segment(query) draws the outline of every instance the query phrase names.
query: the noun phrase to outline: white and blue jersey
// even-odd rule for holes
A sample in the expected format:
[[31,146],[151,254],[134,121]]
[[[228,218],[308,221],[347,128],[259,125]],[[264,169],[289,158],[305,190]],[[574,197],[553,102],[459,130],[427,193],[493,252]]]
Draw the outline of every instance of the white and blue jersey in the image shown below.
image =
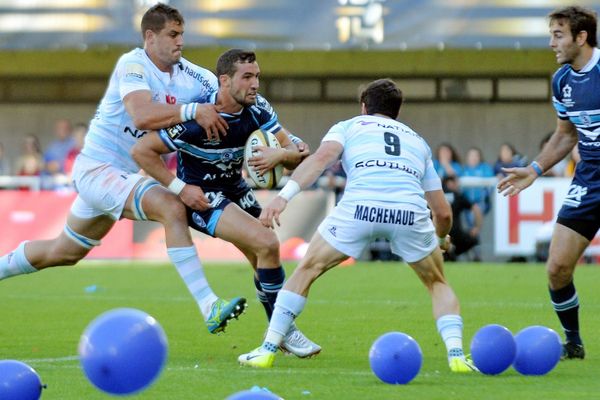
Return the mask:
[[143,90],[151,91],[153,102],[167,104],[183,104],[193,102],[206,103],[219,86],[216,76],[208,70],[193,64],[182,58],[179,64],[174,66],[171,73],[161,71],[152,62],[143,49],[137,48],[120,57],[111,76],[107,90],[97,109],[95,116],[91,121],[82,154],[98,161],[105,162],[130,173],[138,172],[139,167],[130,155],[131,146],[146,132],[135,127],[133,120],[124,107],[123,97],[134,91]]
[[568,64],[560,68],[554,75],[552,82],[553,102],[558,118],[572,122],[578,130],[578,150],[583,161],[600,161],[600,49],[594,49],[592,58],[580,71],[576,71]]
[[423,193],[427,191],[441,190],[441,182],[433,166],[431,149],[421,136],[402,123],[392,119],[369,115],[363,115],[338,123],[332,127],[321,141],[336,141],[343,145],[344,149],[341,160],[347,175],[347,181],[342,202],[353,201],[383,203],[402,203],[412,210],[427,210],[427,204]]

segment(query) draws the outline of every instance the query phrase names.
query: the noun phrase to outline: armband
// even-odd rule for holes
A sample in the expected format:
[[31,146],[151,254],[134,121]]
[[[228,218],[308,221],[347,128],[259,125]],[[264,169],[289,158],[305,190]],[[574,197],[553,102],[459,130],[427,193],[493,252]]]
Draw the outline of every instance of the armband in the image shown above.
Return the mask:
[[533,161],[530,165],[534,170],[536,173],[538,177],[543,175],[543,170],[539,163],[537,161]]
[[186,184],[185,182],[180,179],[176,177],[171,182],[168,186],[167,188],[172,192],[177,195],[179,195],[183,189]]
[[294,135],[293,134],[288,132],[288,136],[292,143],[296,144],[296,145],[303,142],[304,141],[300,138]]
[[191,120],[195,119],[196,112],[198,103],[188,103],[190,104],[185,104],[180,107],[180,118],[182,122],[190,121]]
[[289,202],[291,199],[301,191],[300,185],[295,181],[290,179],[277,195],[281,197],[284,199]]

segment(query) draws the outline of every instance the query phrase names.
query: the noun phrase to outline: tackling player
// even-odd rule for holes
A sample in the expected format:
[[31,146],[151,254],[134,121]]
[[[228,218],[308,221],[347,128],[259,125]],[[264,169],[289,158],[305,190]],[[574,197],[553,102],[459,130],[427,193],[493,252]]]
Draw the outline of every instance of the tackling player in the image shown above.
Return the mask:
[[204,127],[209,136],[215,138],[227,128],[226,123],[217,113],[213,104],[205,104],[218,85],[216,77],[209,71],[182,58],[184,20],[177,9],[159,3],[145,13],[141,22],[144,49],[137,48],[121,56],[111,76],[107,90],[91,122],[84,146],[74,165],[73,182],[78,195],[72,205],[63,231],[54,239],[22,242],[13,252],[0,258],[0,279],[22,274],[32,273],[50,267],[75,264],[89,253],[121,218],[158,221],[164,225],[168,255],[191,292],[203,315],[210,333],[223,331],[228,320],[239,315],[246,306],[245,299],[237,297],[230,302],[219,299],[213,292],[206,279],[187,224],[185,206],[174,193],[139,174],[139,167],[130,155],[130,148],[151,129],[157,129],[188,120],[194,120]]
[[[279,225],[279,217],[292,197],[315,182],[324,170],[341,158],[347,178],[344,196],[332,212],[320,225],[309,245],[307,252],[278,296],[272,318],[262,346],[237,358],[242,365],[265,368],[271,367],[278,347],[285,333],[304,308],[310,287],[317,278],[349,257],[359,257],[368,245],[377,238],[387,238],[391,243],[391,249],[411,266],[430,293],[438,330],[446,346],[449,365],[452,372],[469,372],[477,370],[462,352],[462,319],[459,313],[458,299],[444,277],[442,252],[440,247],[446,251],[450,243],[448,235],[452,224],[452,212],[442,190],[440,179],[434,169],[429,146],[417,133],[396,120],[402,101],[402,93],[390,79],[381,79],[371,83],[360,93],[361,115],[334,125],[324,137],[318,150],[298,166],[285,186],[260,215],[261,222],[268,227],[273,227],[273,219]],[[429,208],[433,214],[432,222]]]
[[[308,152],[307,148],[301,151],[291,142],[289,132],[280,125],[277,115],[266,99],[258,94],[260,70],[254,52],[234,48],[221,55],[216,63],[220,89],[210,98],[229,127],[226,135],[216,140],[207,139],[203,128],[193,121],[187,122],[147,135],[132,148],[133,157],[146,172],[164,185],[181,189],[180,197],[188,207],[188,223],[196,230],[232,243],[247,257],[255,271],[254,278],[257,295],[270,319],[277,295],[283,285],[285,277],[279,256],[279,242],[275,233],[261,224],[258,220],[261,210],[253,192],[242,177],[242,168],[245,144],[250,134],[259,128],[274,134],[280,143],[281,150],[257,145],[262,154],[248,161],[260,173],[282,163],[286,168],[294,169]],[[294,325],[286,334],[281,343],[282,348],[300,357],[308,357],[316,354],[322,349],[303,335]],[[177,178],[172,174],[161,160],[160,155],[179,150]],[[205,207],[204,197],[210,203],[210,207]]]

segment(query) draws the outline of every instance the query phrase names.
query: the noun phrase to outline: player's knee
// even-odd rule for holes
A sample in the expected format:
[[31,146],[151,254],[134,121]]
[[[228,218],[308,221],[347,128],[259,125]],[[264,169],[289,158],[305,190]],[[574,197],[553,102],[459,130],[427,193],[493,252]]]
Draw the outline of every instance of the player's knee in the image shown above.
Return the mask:
[[164,201],[157,209],[156,213],[158,221],[164,224],[175,224],[179,223],[187,225],[186,206],[173,195],[168,195],[164,197]]
[[279,241],[276,235],[273,230],[267,229],[263,229],[255,238],[255,252],[260,256],[279,256]]
[[572,268],[564,263],[561,263],[553,259],[550,259],[547,264],[546,272],[547,272],[548,279],[552,287],[561,286],[565,283],[569,283],[572,279]]

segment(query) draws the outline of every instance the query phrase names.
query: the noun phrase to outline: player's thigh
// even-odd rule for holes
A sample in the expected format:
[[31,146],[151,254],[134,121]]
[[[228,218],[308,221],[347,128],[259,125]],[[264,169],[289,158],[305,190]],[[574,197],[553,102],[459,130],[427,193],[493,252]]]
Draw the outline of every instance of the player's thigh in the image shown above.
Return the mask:
[[571,273],[587,247],[590,241],[579,233],[564,225],[557,223],[555,225],[549,251],[549,256],[547,266],[549,273],[555,273],[559,270],[565,273]]
[[274,231],[265,227],[255,218],[242,209],[235,203],[229,203],[224,209],[218,221],[215,231],[215,236],[245,248],[250,249],[279,248],[279,243]]
[[311,240],[306,253],[285,285],[285,289],[299,293],[304,296],[307,296],[311,284],[320,276],[332,268],[338,265],[349,257],[335,248],[317,231]]
[[128,195],[123,213],[123,217],[134,220],[148,220],[160,222],[164,225],[171,225],[176,223],[187,224],[185,206],[179,197],[154,181],[147,179],[141,179],[135,186]]
[[427,287],[431,287],[432,284],[436,282],[445,282],[443,267],[443,258],[441,250],[437,246],[430,254],[420,260],[412,262],[408,262],[409,266],[413,269],[419,278]]

